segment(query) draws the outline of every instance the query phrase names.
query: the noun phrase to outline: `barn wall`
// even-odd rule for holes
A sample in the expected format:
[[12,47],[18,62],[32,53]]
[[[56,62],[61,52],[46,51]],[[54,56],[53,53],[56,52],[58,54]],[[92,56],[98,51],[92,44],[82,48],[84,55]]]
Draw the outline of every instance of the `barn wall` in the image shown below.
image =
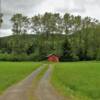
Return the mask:
[[48,61],[53,62],[59,62],[59,58],[58,57],[53,55],[53,56],[48,57]]

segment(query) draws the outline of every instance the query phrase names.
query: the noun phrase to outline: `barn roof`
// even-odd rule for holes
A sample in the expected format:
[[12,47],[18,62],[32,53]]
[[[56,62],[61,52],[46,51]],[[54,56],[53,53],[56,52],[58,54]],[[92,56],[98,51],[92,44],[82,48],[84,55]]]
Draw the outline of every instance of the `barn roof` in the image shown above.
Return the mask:
[[55,54],[50,54],[46,56],[49,57],[53,55],[57,56],[58,58],[59,56]]

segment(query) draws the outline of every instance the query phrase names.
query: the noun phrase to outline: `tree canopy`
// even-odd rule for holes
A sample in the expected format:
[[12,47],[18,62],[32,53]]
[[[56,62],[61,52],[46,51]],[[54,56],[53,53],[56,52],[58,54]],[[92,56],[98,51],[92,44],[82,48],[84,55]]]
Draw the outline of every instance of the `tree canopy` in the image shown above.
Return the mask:
[[0,15],[0,28],[3,22],[2,16],[3,16],[1,12]]
[[[80,16],[75,16],[68,13],[64,14],[64,16],[62,16],[58,13],[46,13],[42,15],[36,15],[29,18],[28,17],[18,13],[18,14],[13,15],[11,19],[13,35],[9,37],[1,38],[0,39],[0,60],[32,60],[36,61],[45,60],[47,55],[52,54],[56,54],[60,56],[60,60],[63,61],[72,61],[81,60],[79,61],[86,60],[100,60],[100,23],[98,20],[88,17],[83,18]],[[4,55],[8,56],[8,59],[6,59]],[[0,24],[1,26],[2,21],[1,19]],[[31,32],[31,34],[27,34],[30,32]]]

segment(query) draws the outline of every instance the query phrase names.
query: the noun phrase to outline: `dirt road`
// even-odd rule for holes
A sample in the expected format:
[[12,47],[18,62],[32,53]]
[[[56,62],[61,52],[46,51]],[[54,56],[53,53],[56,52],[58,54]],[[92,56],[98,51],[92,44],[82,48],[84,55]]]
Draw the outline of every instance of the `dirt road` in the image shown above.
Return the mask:
[[49,81],[51,75],[52,67],[53,66],[49,65],[49,68],[40,81],[37,88],[35,92],[35,94],[37,98],[37,100],[64,100],[64,98],[62,96],[58,95],[58,94],[55,90],[51,85]]
[[[47,67],[47,65],[44,65],[42,66],[35,71],[29,76],[24,80],[18,84],[9,88],[1,97],[0,95],[0,100],[65,100],[62,96],[58,95],[58,94],[55,90],[51,85],[50,82],[49,82],[52,70],[52,66],[50,65],[48,65],[48,70],[47,70],[40,80],[39,79],[37,84],[35,84],[35,88],[33,88],[34,81],[33,81],[36,77],[43,69],[43,68]],[[29,98],[32,97],[31,99]]]

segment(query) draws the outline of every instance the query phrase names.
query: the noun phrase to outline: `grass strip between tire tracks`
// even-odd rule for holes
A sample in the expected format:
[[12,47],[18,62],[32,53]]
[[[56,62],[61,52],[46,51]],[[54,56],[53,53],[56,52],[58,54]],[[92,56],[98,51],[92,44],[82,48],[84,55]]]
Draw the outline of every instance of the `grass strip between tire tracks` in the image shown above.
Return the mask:
[[39,73],[35,78],[33,81],[33,83],[31,92],[30,94],[29,92],[30,96],[29,100],[37,100],[37,99],[34,94],[34,90],[35,91],[38,84],[38,83],[47,70],[49,65],[48,64],[46,65],[45,66]]

